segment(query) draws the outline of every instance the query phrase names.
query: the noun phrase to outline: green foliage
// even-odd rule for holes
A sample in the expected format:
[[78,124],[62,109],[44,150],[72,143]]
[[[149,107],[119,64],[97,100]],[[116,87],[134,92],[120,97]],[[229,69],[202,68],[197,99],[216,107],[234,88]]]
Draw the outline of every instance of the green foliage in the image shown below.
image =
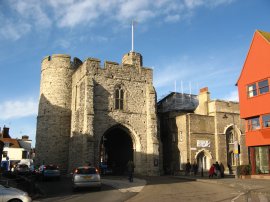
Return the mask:
[[240,165],[238,166],[237,167],[237,174],[240,175],[250,175],[251,173],[251,165]]

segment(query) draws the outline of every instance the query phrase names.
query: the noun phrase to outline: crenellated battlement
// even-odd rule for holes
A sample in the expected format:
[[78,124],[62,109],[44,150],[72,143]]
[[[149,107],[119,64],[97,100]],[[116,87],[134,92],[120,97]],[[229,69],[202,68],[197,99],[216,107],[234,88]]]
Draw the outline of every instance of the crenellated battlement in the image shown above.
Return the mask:
[[60,59],[65,59],[70,61],[71,57],[70,55],[66,54],[54,54],[51,56],[45,56],[42,61],[42,62],[55,60],[55,59],[59,60]]

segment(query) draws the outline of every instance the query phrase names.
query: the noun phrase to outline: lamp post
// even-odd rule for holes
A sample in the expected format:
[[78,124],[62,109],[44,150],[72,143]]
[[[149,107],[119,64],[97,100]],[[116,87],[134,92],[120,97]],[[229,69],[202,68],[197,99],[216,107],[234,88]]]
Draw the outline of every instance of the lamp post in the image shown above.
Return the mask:
[[[233,131],[234,143],[233,141],[234,147],[233,152],[236,162],[235,178],[238,178],[238,171],[237,169],[239,165],[239,152],[240,154],[238,140],[236,139],[238,139],[236,134],[235,125],[234,117],[232,114],[233,124]],[[225,119],[227,119],[228,117],[225,113],[223,117]]]

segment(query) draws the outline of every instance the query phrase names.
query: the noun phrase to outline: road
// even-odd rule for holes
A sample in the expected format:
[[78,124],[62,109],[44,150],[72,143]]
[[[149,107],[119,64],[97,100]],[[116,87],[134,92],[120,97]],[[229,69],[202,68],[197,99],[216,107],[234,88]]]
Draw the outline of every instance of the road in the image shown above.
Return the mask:
[[62,201],[69,202],[87,202],[91,201],[108,202],[114,202],[125,201],[134,196],[135,194],[136,193],[125,192],[121,192],[118,190],[107,185],[103,184],[102,183],[102,187],[101,191],[99,191],[93,188],[87,188],[81,189],[75,192],[72,189],[71,179],[69,178],[64,177],[59,181],[55,180],[51,180],[39,183],[39,187],[40,187],[44,195],[40,198],[32,200],[35,202],[41,201],[44,202],[54,202],[52,201],[58,202]]
[[[247,193],[239,188],[228,187],[220,184],[216,184],[193,181],[166,176],[162,176],[158,177],[144,177],[148,184],[138,193],[132,192],[136,186],[127,189],[128,191],[124,191],[123,186],[128,185],[125,179],[121,185],[117,180],[115,188],[109,186],[104,184],[102,186],[102,190],[98,191],[93,189],[86,189],[73,193],[71,186],[71,182],[70,178],[63,178],[59,181],[53,181],[43,182],[39,185],[43,190],[45,195],[44,197],[33,201],[56,201],[79,202],[90,201],[113,202],[123,202],[121,201],[136,202],[176,202],[207,202],[212,201],[221,202],[240,202],[244,201],[251,202],[266,202],[269,200],[263,196],[253,195],[251,193]],[[116,187],[119,186],[119,191]]]

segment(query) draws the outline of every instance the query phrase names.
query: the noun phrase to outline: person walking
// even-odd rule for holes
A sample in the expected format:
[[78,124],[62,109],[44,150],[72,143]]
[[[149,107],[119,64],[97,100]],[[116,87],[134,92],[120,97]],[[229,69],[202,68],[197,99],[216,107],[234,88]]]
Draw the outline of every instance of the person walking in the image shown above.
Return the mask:
[[198,166],[195,160],[192,166],[193,168],[192,167],[194,174],[194,176],[196,176],[198,171]]
[[233,174],[232,167],[230,162],[228,162],[227,165],[229,170],[229,174]]
[[223,164],[222,163],[221,161],[220,166],[221,178],[224,178],[224,173],[225,169]]
[[215,166],[216,165],[212,164],[209,170],[209,178],[213,178],[213,177],[215,173]]
[[215,168],[215,173],[218,179],[219,177],[220,179],[220,172],[221,174],[220,169],[221,171],[220,166],[216,160],[216,163],[214,164]]
[[186,164],[186,168],[185,169],[186,173],[184,174],[189,175],[190,175],[191,167],[191,163],[190,165],[189,158]]
[[133,174],[135,166],[132,160],[129,160],[127,166],[128,173],[129,177],[129,181],[132,182],[133,182]]

